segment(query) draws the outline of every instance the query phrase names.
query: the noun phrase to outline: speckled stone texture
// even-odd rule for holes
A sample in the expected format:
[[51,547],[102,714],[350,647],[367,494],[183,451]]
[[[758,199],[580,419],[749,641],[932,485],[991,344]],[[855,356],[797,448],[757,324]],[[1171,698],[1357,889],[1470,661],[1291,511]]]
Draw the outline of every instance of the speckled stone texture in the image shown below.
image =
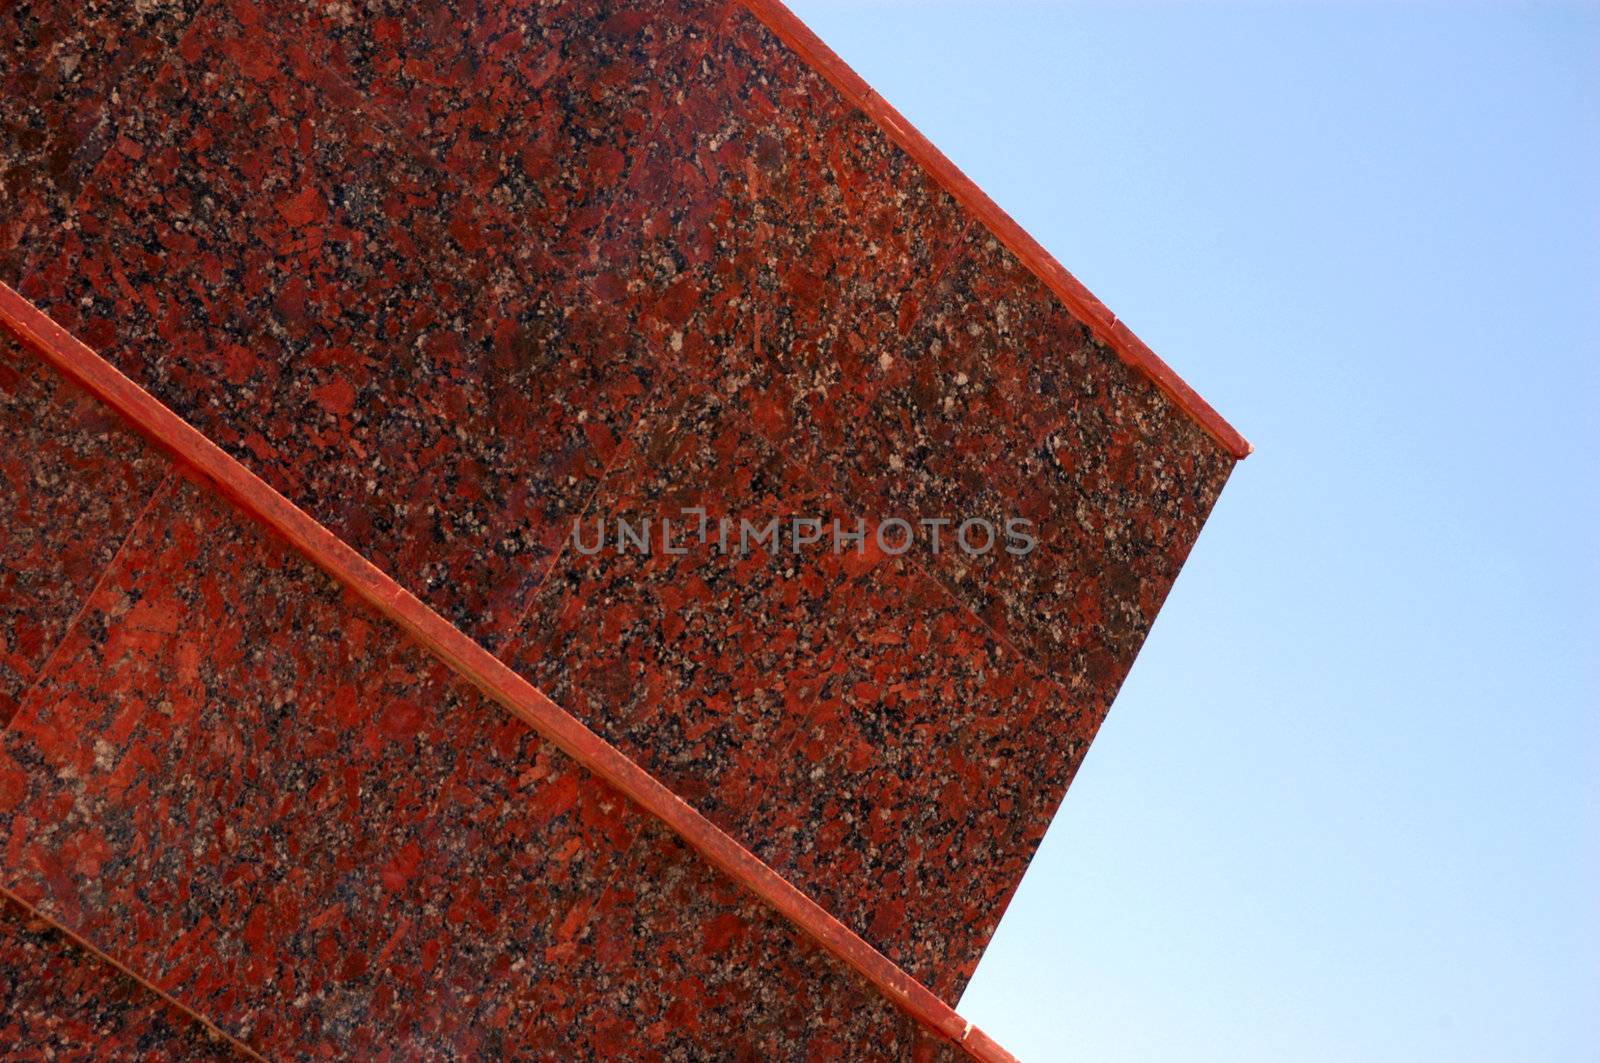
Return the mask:
[[147,0],[135,4],[118,0],[8,0],[0,9],[0,91],[7,105],[0,112],[0,266],[9,277],[21,268],[16,246],[25,234],[59,226],[69,215],[69,207],[109,144],[108,102],[120,100],[124,85],[135,91],[200,6],[203,0]]
[[781,918],[714,873],[673,835],[653,825],[637,839],[627,865],[599,899],[589,949],[575,970],[588,998],[578,1021],[584,1051],[596,1059],[697,1059],[709,1050],[715,1058],[735,1060],[817,1060],[952,1061],[966,1057],[956,1047],[935,1038],[877,994],[841,992],[836,986],[853,984],[855,978],[835,959],[798,940]]
[[[862,936],[950,1000],[959,995],[1234,463],[1142,373],[1120,359],[924,168],[737,2],[215,0],[138,6],[135,14],[31,2],[10,47],[16,107],[1,160],[28,204],[5,221],[0,269],[61,323],[799,885]],[[323,879],[354,872],[326,847],[342,830],[317,803],[278,811],[255,787],[313,783],[238,773],[239,752],[304,742],[304,758],[346,758],[376,816],[394,816],[395,846],[465,837],[452,860],[496,860],[490,811],[451,802],[475,749],[453,730],[474,699],[419,663],[341,662],[388,675],[385,698],[415,687],[418,786],[400,790],[354,715],[302,733],[281,677],[313,666],[278,662],[256,690],[258,731],[169,733],[136,761],[213,764],[231,789],[213,800],[256,802],[231,830],[198,819],[187,829],[277,862],[297,889],[340,890]],[[440,1017],[480,987],[420,988],[379,970],[436,971],[457,944],[401,930],[400,901],[341,899],[329,926],[361,943],[368,970],[297,930],[230,984],[231,944],[200,922],[183,934],[135,906],[131,884],[81,910],[129,948],[191,949],[149,962],[269,1044],[303,996],[331,1036],[370,1037],[391,1023],[421,1044],[447,1044]],[[1027,558],[916,547],[910,554],[727,556],[695,543],[682,555],[583,554],[569,545],[572,521],[671,516],[692,505],[737,518],[911,519],[1028,517],[1040,544]],[[298,603],[267,579],[219,615],[218,575],[178,532],[203,502],[181,486],[136,544],[141,562],[171,564],[172,623],[213,624],[203,638],[342,655],[337,604]],[[104,674],[147,628],[111,623],[126,588],[102,587],[53,680],[101,713],[125,688],[177,712],[162,690],[208,692],[250,657],[147,663],[112,684]],[[0,600],[0,697],[20,698],[94,580],[51,578],[38,603]],[[135,501],[84,488],[4,551],[82,553],[91,574]],[[207,903],[244,917],[227,876],[263,880],[258,864],[222,872],[188,856],[189,919]],[[546,993],[539,965],[495,948],[563,957],[573,938],[460,952]],[[608,837],[641,829],[602,810],[565,825],[604,879]],[[534,756],[534,740],[472,734],[510,764]],[[589,882],[537,901],[580,923]],[[131,831],[133,820],[97,825],[101,798],[85,780],[84,829]],[[25,476],[66,459],[13,454],[3,469]],[[276,897],[260,919],[303,914],[310,899]],[[111,746],[138,731],[103,714]],[[329,674],[307,699],[341,705]],[[100,627],[119,631],[114,660],[101,658]],[[208,774],[188,774],[163,786],[222,786]],[[42,582],[7,554],[18,587]]]
[[394,1042],[424,1054],[485,1052],[472,1016],[515,969],[526,979],[560,976],[591,903],[628,847],[639,815],[453,676],[444,666],[344,600],[337,587],[214,496],[184,481],[156,505],[92,600],[51,675],[23,708],[3,742],[5,863],[18,893],[270,1056],[341,1049],[367,1058]]
[[0,898],[0,1058],[17,1061],[136,1060],[164,1063],[235,1060],[247,1058],[195,1020],[131,978],[74,945],[67,937],[11,900]]
[[[584,550],[569,544],[508,651],[509,660],[540,686],[933,989],[954,996],[963,986],[1100,716],[1097,707],[1078,705],[1036,665],[999,638],[910,560],[886,558],[872,543],[833,554],[831,520],[855,527],[836,497],[772,447],[721,396],[690,386],[678,403],[646,417],[602,485],[581,525]],[[795,517],[828,520],[824,543],[801,552],[736,549],[744,525],[792,527]],[[652,520],[652,553],[617,549],[615,525],[605,530],[608,546],[592,553],[601,522],[617,518],[635,527]],[[659,528],[669,519],[680,555],[665,552]],[[936,896],[946,907],[936,920],[921,911]],[[698,538],[696,509],[704,509],[709,542]],[[718,542],[727,519],[729,551]]]
[[113,110],[114,145],[73,207],[73,229],[49,233],[23,273],[22,290],[150,390],[467,631],[490,646],[510,622],[648,394],[655,371],[638,337],[600,306],[578,276],[543,262],[545,231],[536,215],[453,181],[424,150],[361,110],[353,88],[326,73],[316,55],[274,35],[267,13],[238,2],[209,6],[132,105]]
[[334,583],[204,487],[173,478],[101,580],[52,665],[0,739],[0,863],[10,890],[270,1058],[667,1058],[749,1044],[740,1058],[900,1058],[936,1050],[888,1001],[655,827],[643,834],[643,814],[340,591]]
[[0,432],[6,443],[0,451],[0,679],[0,728],[9,722],[26,690],[35,682],[48,659],[165,472],[165,464],[108,408],[70,384],[0,331]]

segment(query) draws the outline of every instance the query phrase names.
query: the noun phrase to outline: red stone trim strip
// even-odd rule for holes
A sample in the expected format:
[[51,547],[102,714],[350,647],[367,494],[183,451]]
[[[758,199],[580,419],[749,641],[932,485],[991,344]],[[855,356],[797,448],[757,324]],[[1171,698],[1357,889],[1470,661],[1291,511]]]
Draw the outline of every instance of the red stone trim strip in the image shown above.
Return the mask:
[[941,185],[990,229],[994,235],[1038,276],[1094,334],[1129,364],[1146,375],[1181,409],[1237,460],[1248,456],[1254,448],[1243,436],[979,187],[834,52],[779,0],[739,0],[745,7],[934,176]]
[[128,968],[0,884],[0,897],[10,901],[26,911],[30,917],[48,925],[80,951],[124,975],[205,1029],[212,1038],[225,1043],[246,1059],[267,1063],[265,1058],[203,1016]]
[[649,774],[355,551],[7,285],[0,283],[0,323],[47,362],[125,417],[141,433],[195,471],[241,509],[282,536],[303,555],[396,624],[471,683],[667,825],[720,870],[731,876],[820,945],[870,981],[885,997],[931,1031],[962,1047],[971,1058],[989,1063],[1015,1063],[1015,1058],[939,998]]

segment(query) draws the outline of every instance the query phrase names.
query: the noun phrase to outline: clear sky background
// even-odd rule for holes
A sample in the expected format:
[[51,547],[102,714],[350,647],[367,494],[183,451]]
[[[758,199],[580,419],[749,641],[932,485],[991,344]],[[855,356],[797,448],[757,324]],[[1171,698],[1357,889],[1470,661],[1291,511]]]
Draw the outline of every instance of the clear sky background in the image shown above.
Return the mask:
[[1600,390],[1600,6],[1465,4],[1097,5],[790,0],[804,19],[1237,426],[1258,450],[1237,468],[960,1008],[1024,1060],[1441,1061],[1600,1060]]

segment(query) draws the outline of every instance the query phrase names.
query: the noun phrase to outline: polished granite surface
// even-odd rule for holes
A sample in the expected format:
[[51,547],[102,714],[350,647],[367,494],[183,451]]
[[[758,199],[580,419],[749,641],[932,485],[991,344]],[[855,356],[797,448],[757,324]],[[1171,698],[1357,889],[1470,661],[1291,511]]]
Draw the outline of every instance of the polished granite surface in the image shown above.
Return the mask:
[[[942,181],[741,2],[439,3],[196,0],[121,7],[24,1],[6,15],[7,91],[0,277],[944,998],[958,998],[1236,459]],[[742,1035],[754,1057],[802,1051],[784,1038],[913,1038],[834,960],[740,898],[661,828],[135,438],[107,411],[8,341],[0,350],[0,412],[13,439],[0,474],[0,707],[6,887],[269,1056],[300,1042],[376,1047],[387,1037],[448,1056],[558,1043],[581,1026],[601,1056],[636,1037],[664,1055]],[[572,523],[671,518],[697,506],[715,521],[820,519],[869,530],[866,550],[733,553],[691,538],[683,553],[578,550]],[[1039,543],[1028,555],[949,549],[955,524],[1027,518]],[[871,530],[890,519],[951,522],[942,551],[920,536],[904,555],[880,550]],[[828,986],[830,1004],[780,1018],[785,979]],[[672,998],[692,988],[713,1000],[690,1020]]]

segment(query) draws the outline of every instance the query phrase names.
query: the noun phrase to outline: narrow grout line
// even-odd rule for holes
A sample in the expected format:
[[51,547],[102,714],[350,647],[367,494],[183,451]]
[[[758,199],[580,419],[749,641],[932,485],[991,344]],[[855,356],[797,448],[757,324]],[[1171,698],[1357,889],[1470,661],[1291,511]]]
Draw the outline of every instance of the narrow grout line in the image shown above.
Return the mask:
[[903,970],[628,757],[560,707],[494,655],[460,631],[365,558],[6,285],[0,284],[0,322],[31,350],[128,419],[143,434],[191,468],[241,510],[285,539],[291,546],[488,696],[668,827],[706,859],[876,988],[883,996],[932,1033],[965,1049],[972,1058],[990,1063],[1014,1063],[1014,1057],[960,1016],[954,1008]]
[[[647,344],[642,352],[657,372],[657,377],[626,431],[619,438],[618,444],[592,489],[586,494],[573,519],[581,519],[606,483],[626,450],[634,441],[640,425],[657,407],[650,404],[657,394],[665,394],[663,389],[675,374],[680,373],[692,379],[696,374],[671,365]],[[570,536],[564,536],[552,562],[527,596],[527,603],[507,632],[519,631],[535,604],[537,597],[557,569],[566,552]],[[611,301],[595,287],[595,277],[583,273],[578,280],[583,289],[600,304],[607,304]],[[721,33],[738,5],[738,0],[725,0],[725,6],[713,33]],[[649,134],[640,139],[648,144],[668,120],[668,114],[660,114],[648,128]],[[603,233],[608,229],[617,204],[611,200],[598,226]]]
[[[528,615],[532,612],[538,596],[555,572],[566,550],[570,536],[564,536],[555,554],[528,594],[526,603],[515,619],[497,634],[501,647],[492,655],[503,660],[511,656],[511,650],[517,645],[516,636],[520,633]],[[621,438],[612,456],[605,464],[600,475],[586,496],[575,519],[580,519],[611,474],[639,423],[648,411],[643,403],[626,435]],[[635,832],[621,858],[603,888],[609,889],[637,841],[640,831]],[[430,817],[437,813],[446,797],[442,788],[431,800],[424,815]],[[594,917],[594,904],[585,916],[579,933],[587,929]],[[599,899],[598,894],[595,898],[596,905]]]
[[[653,410],[649,400],[655,396],[665,379],[658,379],[651,387],[625,433],[621,435],[611,456],[604,464],[600,475],[584,497],[581,506],[577,507],[572,519],[581,520],[610,478],[628,449],[641,423]],[[555,574],[566,555],[572,535],[563,535],[556,551],[544,571],[527,593],[525,603],[513,622],[502,631],[502,649],[508,652],[515,644],[515,639],[535,606],[539,595]],[[660,372],[660,363],[652,358]]]
[[162,477],[140,508],[113,554],[101,570],[64,629],[60,638],[41,664],[38,672],[16,704],[16,711],[0,730],[1,734],[10,729],[28,705],[34,693],[55,667],[56,660],[106,579],[117,565],[128,546],[150,512],[172,484],[175,474],[170,468]]
[[4,883],[0,883],[0,895],[26,911],[35,919],[48,925],[68,941],[72,946],[111,968],[174,1008],[204,1029],[213,1040],[224,1042],[246,1058],[266,1063],[265,1057],[194,1009],[98,948],[64,924],[23,899]]

